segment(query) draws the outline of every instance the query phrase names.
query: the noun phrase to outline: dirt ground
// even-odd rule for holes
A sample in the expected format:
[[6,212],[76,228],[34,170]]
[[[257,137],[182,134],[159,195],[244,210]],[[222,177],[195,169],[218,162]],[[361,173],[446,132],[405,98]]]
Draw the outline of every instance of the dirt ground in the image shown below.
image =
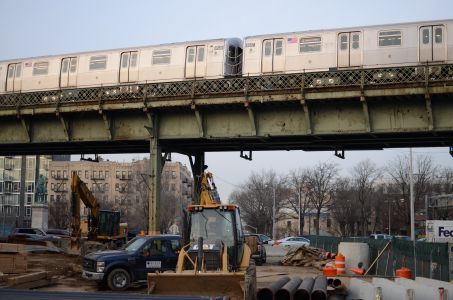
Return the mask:
[[[109,292],[108,287],[100,286],[95,282],[86,280],[81,277],[83,259],[79,256],[64,254],[30,254],[28,257],[29,272],[38,271],[50,271],[58,279],[57,284],[51,286],[40,288],[40,290],[51,291],[91,292],[101,291],[104,292]],[[309,276],[313,277],[322,273],[318,270],[311,267],[291,267],[278,265],[276,259],[270,263],[259,266],[257,266],[257,287],[260,288],[275,281],[282,276],[287,276],[291,277],[296,276],[304,277]],[[136,284],[126,291],[131,293],[146,294],[146,284]]]

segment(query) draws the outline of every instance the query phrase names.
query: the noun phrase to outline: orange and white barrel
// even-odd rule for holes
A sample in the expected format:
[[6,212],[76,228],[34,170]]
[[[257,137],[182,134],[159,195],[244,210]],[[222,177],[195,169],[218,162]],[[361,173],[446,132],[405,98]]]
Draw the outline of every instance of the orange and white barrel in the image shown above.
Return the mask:
[[346,274],[345,267],[345,258],[341,253],[337,253],[339,254],[335,257],[335,266],[337,270],[337,275],[342,275]]

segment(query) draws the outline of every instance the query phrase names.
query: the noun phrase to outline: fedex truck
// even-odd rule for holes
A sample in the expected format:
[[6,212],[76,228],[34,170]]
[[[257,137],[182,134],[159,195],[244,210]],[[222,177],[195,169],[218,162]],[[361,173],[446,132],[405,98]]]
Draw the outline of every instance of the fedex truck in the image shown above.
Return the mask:
[[426,220],[426,242],[444,242],[453,243],[453,220]]

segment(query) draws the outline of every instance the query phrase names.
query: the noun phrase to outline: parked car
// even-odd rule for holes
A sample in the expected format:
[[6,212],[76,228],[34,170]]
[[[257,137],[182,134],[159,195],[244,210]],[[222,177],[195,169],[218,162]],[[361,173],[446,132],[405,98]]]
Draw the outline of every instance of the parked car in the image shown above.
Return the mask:
[[112,250],[90,253],[84,257],[82,277],[89,280],[93,280],[102,283],[106,283],[110,289],[117,291],[124,290],[128,288],[131,282],[139,281],[147,279],[147,274],[151,272],[162,272],[176,269],[178,254],[181,247],[181,237],[177,235],[160,235],[158,236],[137,236],[128,243],[120,250]]
[[304,237],[287,237],[282,239],[281,239],[274,242],[273,245],[274,246],[290,247],[291,246],[309,246],[310,244],[310,240]]
[[254,259],[257,265],[261,265],[261,264],[266,262],[266,250],[260,236],[260,234],[245,234],[246,240],[253,238],[254,240],[253,245],[256,245],[256,248],[252,247],[251,246],[252,253],[251,257]]
[[51,242],[60,240],[61,238],[58,236],[47,234],[42,230],[38,228],[17,228],[12,231],[8,238],[8,242],[32,241],[36,242],[40,242],[51,241]]
[[391,240],[392,238],[392,236],[387,234],[372,234],[368,237],[371,239],[380,239]]
[[50,229],[46,230],[46,232],[47,235],[57,236],[61,238],[70,238],[70,234],[69,230],[63,229]]
[[257,234],[260,240],[263,244],[267,244],[272,245],[274,241],[274,240],[267,236],[268,235],[261,234]]

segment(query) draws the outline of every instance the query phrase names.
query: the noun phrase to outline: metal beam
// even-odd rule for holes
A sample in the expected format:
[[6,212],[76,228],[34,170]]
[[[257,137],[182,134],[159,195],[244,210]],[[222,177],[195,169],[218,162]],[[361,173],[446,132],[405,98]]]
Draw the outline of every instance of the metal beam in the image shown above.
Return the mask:
[[200,113],[196,106],[194,105],[193,104],[192,109],[194,112],[199,131],[199,136],[201,137],[205,137],[205,133],[203,123],[203,117]]
[[67,120],[66,121],[62,114],[57,114],[58,120],[59,118],[60,124],[61,124],[65,135],[66,141],[70,141],[70,133],[69,124]]
[[111,118],[102,110],[98,112],[102,115],[102,116],[104,123],[104,125],[108,135],[108,139],[111,140],[112,140],[113,136],[112,131],[112,125]]
[[368,105],[366,101],[365,95],[364,97],[363,94],[360,98],[360,102],[361,101],[364,118],[365,126],[366,126],[366,130],[367,132],[371,132],[371,126],[369,114]]
[[425,93],[425,100],[427,116],[428,128],[429,131],[432,131],[434,128],[434,123],[432,110],[432,106],[430,94],[428,93],[429,92]]
[[307,103],[304,98],[303,100],[300,101],[300,102],[303,108],[305,122],[306,132],[308,134],[312,134],[313,132],[311,122],[310,111]]
[[24,117],[20,116],[18,116],[22,125],[22,127],[25,133],[27,138],[27,142],[31,142],[31,130],[30,121],[25,119]]
[[252,136],[256,136],[257,134],[257,128],[256,124],[255,115],[253,110],[249,102],[245,102],[244,105],[246,107],[248,114],[250,122],[251,130],[251,134]]

